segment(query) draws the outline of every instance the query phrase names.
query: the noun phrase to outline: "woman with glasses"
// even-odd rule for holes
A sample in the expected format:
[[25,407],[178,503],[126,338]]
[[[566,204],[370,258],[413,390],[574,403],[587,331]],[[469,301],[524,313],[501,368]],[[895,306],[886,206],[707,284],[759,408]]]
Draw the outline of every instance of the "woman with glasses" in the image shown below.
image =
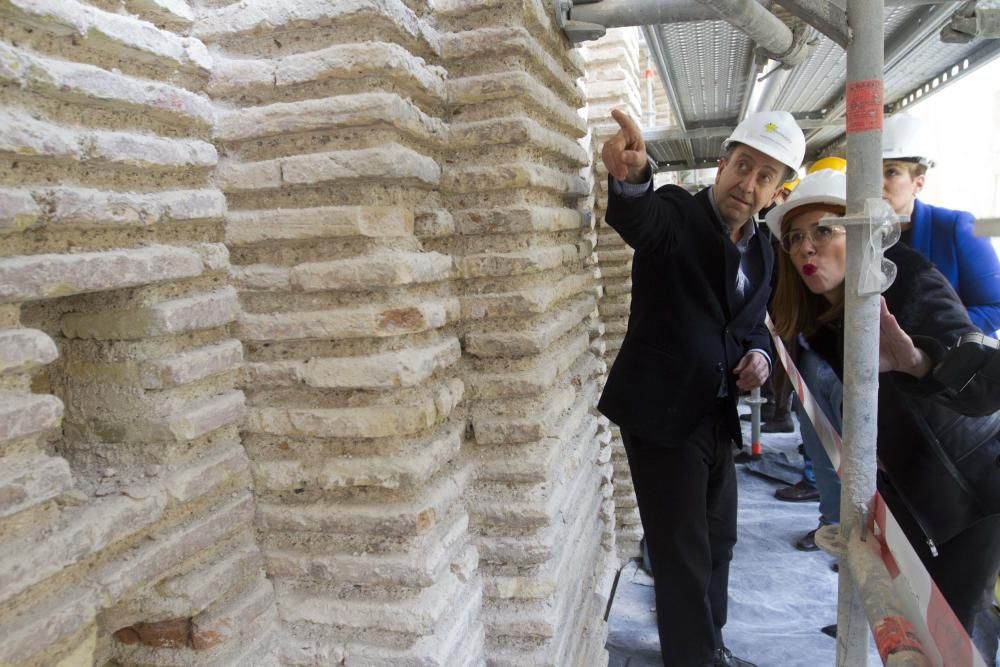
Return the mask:
[[[887,249],[884,256],[897,266],[897,277],[883,295],[880,318],[880,362],[877,447],[879,462],[878,489],[961,623],[970,631],[975,614],[983,603],[982,592],[995,578],[1000,564],[1000,413],[981,418],[961,414],[981,405],[986,386],[973,385],[954,397],[930,375],[945,350],[964,334],[977,331],[949,282],[923,256],[902,244]],[[790,199],[767,215],[767,224],[780,237],[782,250],[773,313],[778,334],[791,348],[806,346],[843,380],[843,319],[846,258],[846,231],[836,220],[846,212],[846,175],[827,170],[807,176]],[[822,450],[809,455],[821,457],[829,468],[829,459]]]

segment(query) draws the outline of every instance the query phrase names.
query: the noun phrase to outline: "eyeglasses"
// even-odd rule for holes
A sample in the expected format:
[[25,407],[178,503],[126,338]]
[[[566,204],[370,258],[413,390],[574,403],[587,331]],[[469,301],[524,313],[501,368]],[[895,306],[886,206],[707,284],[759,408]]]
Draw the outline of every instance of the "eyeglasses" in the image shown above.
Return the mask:
[[801,230],[792,230],[781,237],[781,248],[789,254],[798,250],[804,240],[808,238],[812,245],[818,249],[826,246],[837,234],[846,233],[846,229],[841,225],[818,225],[805,231]]

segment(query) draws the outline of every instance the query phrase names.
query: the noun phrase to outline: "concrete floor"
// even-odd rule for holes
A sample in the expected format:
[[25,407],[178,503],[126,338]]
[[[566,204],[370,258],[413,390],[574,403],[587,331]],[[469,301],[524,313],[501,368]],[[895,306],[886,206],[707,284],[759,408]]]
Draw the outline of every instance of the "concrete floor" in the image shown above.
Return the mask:
[[[818,524],[817,502],[791,503],[778,501],[772,494],[785,483],[748,472],[746,465],[736,465],[739,485],[738,540],[731,569],[729,619],[724,632],[725,642],[734,654],[764,667],[812,667],[836,664],[836,640],[820,632],[820,628],[836,622],[838,575],[830,568],[835,559],[821,551],[805,553],[794,549],[794,541]],[[652,582],[633,562],[622,569],[610,612],[608,645],[611,667],[661,667]],[[790,434],[765,434],[762,439],[765,455],[783,457],[796,465],[801,459],[796,450],[800,440],[797,431]],[[869,665],[882,664],[872,642]],[[745,440],[749,443],[749,424],[745,424]]]

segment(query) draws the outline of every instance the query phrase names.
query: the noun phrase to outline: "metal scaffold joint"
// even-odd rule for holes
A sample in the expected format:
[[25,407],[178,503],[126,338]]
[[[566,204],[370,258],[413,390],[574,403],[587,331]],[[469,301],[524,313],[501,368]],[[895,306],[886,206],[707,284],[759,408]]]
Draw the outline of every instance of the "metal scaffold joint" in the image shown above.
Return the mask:
[[806,23],[796,23],[792,28],[792,43],[784,52],[774,53],[762,47],[758,48],[758,52],[763,56],[781,63],[784,69],[790,69],[808,59],[812,51],[813,45],[811,38],[814,32]]
[[570,14],[575,4],[570,0],[554,0],[553,5],[556,22],[570,43],[577,44],[586,41],[599,39],[606,34],[606,27],[601,24],[571,19]]
[[1000,0],[974,0],[964,4],[956,11],[951,20],[941,31],[941,41],[948,43],[967,43],[980,39],[1000,38]]
[[846,49],[851,39],[851,31],[847,21],[846,11],[829,0],[776,0],[777,4],[793,15],[809,24],[828,37],[835,43]]

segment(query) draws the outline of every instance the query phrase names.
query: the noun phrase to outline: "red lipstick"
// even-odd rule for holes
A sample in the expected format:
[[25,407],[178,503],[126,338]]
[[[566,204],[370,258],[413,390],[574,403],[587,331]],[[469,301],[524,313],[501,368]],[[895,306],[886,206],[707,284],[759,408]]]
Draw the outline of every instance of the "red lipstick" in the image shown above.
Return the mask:
[[805,276],[810,276],[814,275],[817,271],[816,265],[808,263],[803,266],[802,270]]

